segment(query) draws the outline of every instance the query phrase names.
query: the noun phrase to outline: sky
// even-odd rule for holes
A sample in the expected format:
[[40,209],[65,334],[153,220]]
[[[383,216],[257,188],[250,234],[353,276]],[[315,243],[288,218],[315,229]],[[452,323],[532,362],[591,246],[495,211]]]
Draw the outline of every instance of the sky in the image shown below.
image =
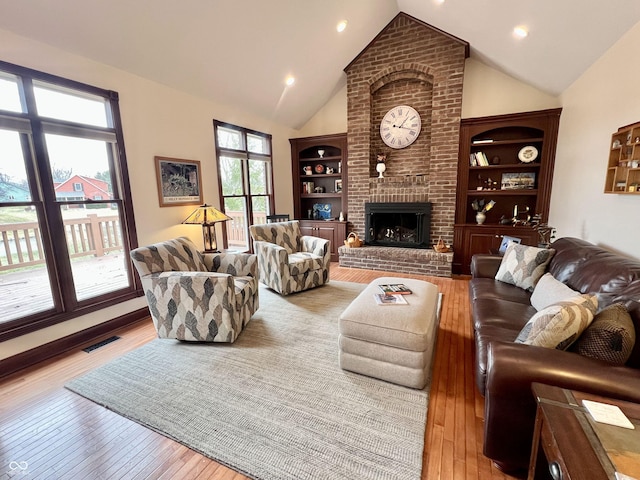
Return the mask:
[[[63,91],[50,89],[44,84],[34,85],[38,113],[43,116],[106,128],[110,122],[104,100],[100,97],[76,96]],[[106,142],[97,140],[77,138],[54,134],[46,134],[47,147],[52,168],[72,170],[72,174],[91,176],[109,169]],[[17,132],[4,130],[0,126],[0,173],[8,175],[14,183],[21,183],[26,177],[23,156]],[[15,77],[0,77],[0,109],[19,113],[23,111],[18,85]]]

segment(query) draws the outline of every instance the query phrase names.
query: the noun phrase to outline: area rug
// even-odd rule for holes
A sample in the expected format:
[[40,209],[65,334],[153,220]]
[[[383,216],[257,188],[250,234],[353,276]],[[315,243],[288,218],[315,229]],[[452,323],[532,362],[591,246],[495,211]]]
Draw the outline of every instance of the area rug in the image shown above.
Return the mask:
[[89,399],[193,449],[254,479],[408,480],[421,478],[428,395],[428,388],[418,391],[341,370],[338,365],[338,316],[366,285],[333,281],[323,287],[283,297],[261,286],[259,310],[234,344],[191,344],[160,338],[67,384],[67,388]]

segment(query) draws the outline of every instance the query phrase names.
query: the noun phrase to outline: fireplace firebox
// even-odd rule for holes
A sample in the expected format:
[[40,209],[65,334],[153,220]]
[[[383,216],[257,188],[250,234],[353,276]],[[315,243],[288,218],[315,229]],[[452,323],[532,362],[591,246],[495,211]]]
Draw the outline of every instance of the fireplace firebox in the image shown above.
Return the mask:
[[381,203],[365,203],[365,243],[369,245],[401,247],[408,248],[430,248],[431,203],[427,202],[414,203],[408,202],[385,202]]

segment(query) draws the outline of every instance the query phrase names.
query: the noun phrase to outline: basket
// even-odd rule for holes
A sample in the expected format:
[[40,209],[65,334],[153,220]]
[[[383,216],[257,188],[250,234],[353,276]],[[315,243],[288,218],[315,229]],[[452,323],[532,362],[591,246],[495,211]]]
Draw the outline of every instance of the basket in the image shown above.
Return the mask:
[[355,232],[351,232],[344,241],[345,246],[349,247],[350,248],[358,248],[362,246],[364,242],[361,240]]
[[437,244],[434,246],[434,250],[438,253],[445,253],[450,251],[450,249],[444,242],[441,237],[440,237]]

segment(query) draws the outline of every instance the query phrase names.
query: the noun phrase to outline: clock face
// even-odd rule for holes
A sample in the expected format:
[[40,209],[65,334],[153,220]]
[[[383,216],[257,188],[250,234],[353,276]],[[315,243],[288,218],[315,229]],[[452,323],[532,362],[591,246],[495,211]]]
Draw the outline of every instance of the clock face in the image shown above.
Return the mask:
[[396,149],[404,148],[410,145],[416,140],[420,133],[421,129],[421,120],[419,114],[413,107],[402,105],[393,108],[386,113],[381,122],[380,129],[380,134],[383,141],[387,146]]

